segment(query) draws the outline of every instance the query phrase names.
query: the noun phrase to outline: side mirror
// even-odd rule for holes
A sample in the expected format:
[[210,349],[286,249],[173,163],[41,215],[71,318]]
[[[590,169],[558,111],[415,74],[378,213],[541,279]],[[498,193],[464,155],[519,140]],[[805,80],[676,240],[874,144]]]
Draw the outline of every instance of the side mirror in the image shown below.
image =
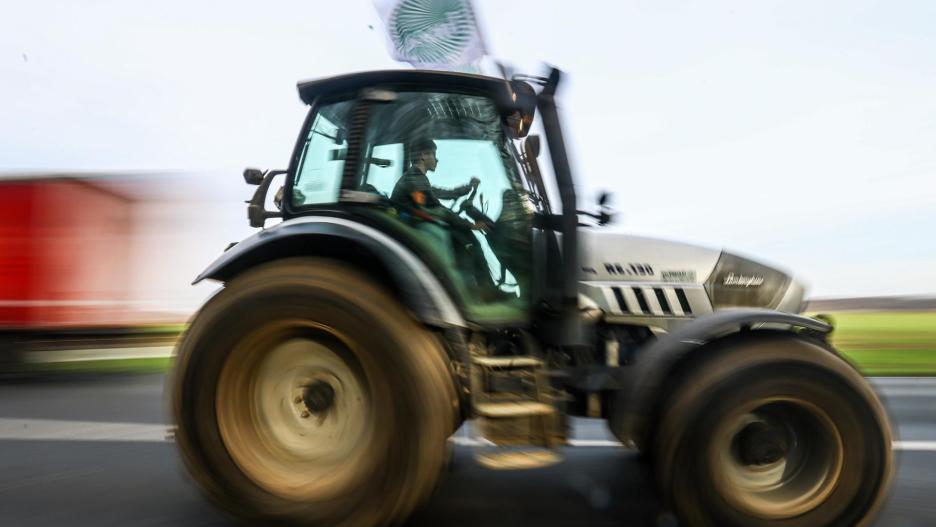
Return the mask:
[[535,159],[539,158],[541,145],[539,136],[534,134],[527,137],[524,141],[523,146],[524,154],[527,159]]
[[[255,169],[247,169],[243,172],[245,180],[248,184],[259,185],[253,196],[248,202],[248,219],[251,227],[263,227],[265,224],[265,220],[269,218],[282,217],[282,212],[267,211],[264,207],[268,190],[275,176],[285,174],[286,170],[272,170],[265,172]],[[277,206],[281,206],[282,202],[281,200]]]
[[246,168],[243,173],[243,176],[246,183],[250,185],[259,185],[263,180],[265,173],[259,169],[253,168]]
[[518,111],[513,112],[504,116],[504,123],[508,131],[509,136],[514,139],[526,138],[531,128],[533,118],[532,114],[525,114]]
[[599,207],[605,207],[610,201],[612,195],[606,191],[602,191],[598,199],[598,203]]
[[335,133],[334,140],[335,145],[343,145],[346,139],[346,133],[344,129],[338,128]]
[[282,203],[284,194],[285,186],[280,186],[276,192],[274,196],[273,201],[275,206],[278,210],[282,211]]

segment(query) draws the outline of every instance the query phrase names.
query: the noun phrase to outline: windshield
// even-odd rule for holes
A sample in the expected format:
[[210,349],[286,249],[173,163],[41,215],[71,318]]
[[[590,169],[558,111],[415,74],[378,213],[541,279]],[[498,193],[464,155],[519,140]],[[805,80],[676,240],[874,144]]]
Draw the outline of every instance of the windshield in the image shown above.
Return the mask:
[[530,283],[530,236],[533,210],[528,189],[524,185],[519,165],[522,161],[503,124],[502,116],[493,101],[485,97],[464,94],[425,92],[401,92],[393,102],[371,105],[361,145],[362,161],[348,189],[360,201],[375,204],[381,218],[392,221],[401,235],[414,236],[429,246],[441,267],[449,271],[451,281],[469,306],[469,310],[480,317],[510,317],[510,311],[525,315]]
[[509,140],[504,132],[500,116],[492,102],[483,97],[453,94],[416,92],[399,94],[395,103],[373,107],[365,140],[368,162],[363,164],[359,185],[370,184],[389,196],[392,192],[392,186],[410,164],[412,152],[406,152],[419,140],[434,140],[439,161],[438,170],[431,170],[434,183],[455,184],[463,179],[493,170],[495,174],[488,174],[486,179],[496,180],[499,186],[521,187],[520,176]]

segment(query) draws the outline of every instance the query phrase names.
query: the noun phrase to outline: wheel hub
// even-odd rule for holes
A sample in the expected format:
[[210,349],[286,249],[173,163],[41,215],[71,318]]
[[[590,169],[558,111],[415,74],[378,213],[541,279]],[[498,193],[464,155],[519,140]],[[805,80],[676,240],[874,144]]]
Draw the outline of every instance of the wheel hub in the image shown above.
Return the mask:
[[355,479],[356,473],[368,471],[371,461],[365,453],[369,451],[374,432],[368,425],[372,418],[369,396],[365,380],[349,354],[336,339],[314,332],[297,335],[295,322],[288,330],[257,332],[266,339],[246,342],[233,351],[221,375],[216,399],[219,430],[232,459],[248,477],[267,490],[281,496],[299,498],[330,489],[338,493],[343,483]]
[[318,380],[304,387],[302,396],[302,400],[306,408],[313,414],[325,414],[333,407],[335,400],[335,389],[328,383],[324,381]]
[[784,427],[764,420],[757,420],[743,428],[735,438],[737,452],[740,460],[745,465],[763,466],[773,464],[785,458],[789,450],[789,441]]
[[753,401],[727,418],[715,433],[710,452],[713,470],[713,482],[719,494],[734,507],[752,516],[771,519],[780,519],[796,517],[814,509],[836,488],[842,470],[843,458],[842,439],[828,415],[813,403],[786,396]]

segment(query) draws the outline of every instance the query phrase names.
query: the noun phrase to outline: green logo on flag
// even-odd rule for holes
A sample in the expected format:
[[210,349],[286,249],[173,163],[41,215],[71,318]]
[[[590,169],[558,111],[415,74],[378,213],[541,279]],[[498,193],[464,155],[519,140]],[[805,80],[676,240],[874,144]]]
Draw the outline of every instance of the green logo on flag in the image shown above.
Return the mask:
[[475,38],[473,12],[464,0],[403,0],[395,8],[389,18],[388,32],[400,55],[408,58],[408,61],[426,64],[455,64]]

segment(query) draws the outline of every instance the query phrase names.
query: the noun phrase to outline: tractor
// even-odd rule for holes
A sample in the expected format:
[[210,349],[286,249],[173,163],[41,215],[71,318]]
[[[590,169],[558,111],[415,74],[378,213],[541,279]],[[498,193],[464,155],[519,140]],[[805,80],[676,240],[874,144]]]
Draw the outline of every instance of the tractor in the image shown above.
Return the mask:
[[[867,381],[829,344],[830,324],[802,315],[804,288],[787,273],[732,253],[602,231],[612,216],[604,195],[596,211],[580,211],[556,102],[562,72],[551,68],[545,75],[499,78],[463,73],[411,70],[362,72],[299,83],[299,96],[310,107],[286,170],[245,170],[244,181],[257,187],[248,206],[248,221],[258,232],[231,246],[197,278],[224,284],[194,316],[179,343],[170,385],[176,440],[185,466],[204,493],[226,512],[245,521],[320,526],[370,527],[402,522],[431,494],[448,463],[452,435],[466,423],[482,441],[476,461],[489,468],[524,469],[556,462],[569,444],[570,416],[602,418],[622,445],[637,451],[657,483],[663,504],[688,526],[841,526],[868,524],[885,500],[893,469],[891,430],[885,408]],[[278,175],[284,182],[274,198],[268,193]],[[547,169],[538,161],[548,149]]]

